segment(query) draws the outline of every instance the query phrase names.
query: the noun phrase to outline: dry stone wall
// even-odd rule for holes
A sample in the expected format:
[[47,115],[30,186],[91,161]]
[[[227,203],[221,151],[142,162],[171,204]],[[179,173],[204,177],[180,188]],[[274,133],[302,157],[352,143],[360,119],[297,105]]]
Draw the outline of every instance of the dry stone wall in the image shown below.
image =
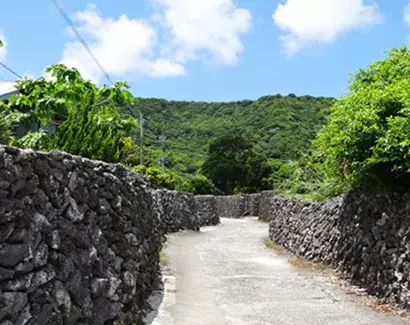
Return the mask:
[[219,217],[224,218],[241,218],[249,216],[259,216],[261,194],[258,193],[254,194],[233,195],[229,196],[215,196],[216,204],[216,213]]
[[[199,207],[194,196],[184,193],[152,190],[143,178],[121,166],[86,159],[59,152],[43,153],[0,146],[0,325],[75,325],[96,325],[111,324],[114,319],[135,319],[158,278],[159,268],[159,256],[163,235],[168,232],[189,229],[197,230],[200,224],[201,209],[212,207],[216,211],[214,198],[201,198]],[[206,218],[206,224],[216,224],[220,220],[215,214]]]
[[209,195],[196,195],[195,198],[195,202],[198,220],[200,227],[205,226],[209,226],[219,224],[220,220],[220,217],[217,212],[216,203],[216,197]]
[[196,208],[196,203],[194,195],[186,193],[160,189],[162,190],[153,190],[155,209],[162,224],[164,234],[178,231],[186,229],[193,230],[199,230],[200,226],[198,215],[199,214]]
[[244,197],[241,195],[234,195],[230,196],[215,196],[216,201],[216,205],[217,215],[226,218],[239,218],[244,217]]
[[253,194],[247,195],[248,201],[247,200],[246,210],[247,208],[246,213],[245,215],[250,216],[259,216],[261,194],[257,193],[258,194]]
[[258,216],[260,220],[263,220],[268,221],[271,215],[271,211],[272,201],[274,198],[274,191],[264,191],[260,193],[259,202],[259,211]]
[[321,203],[277,197],[272,200],[269,234],[272,240],[299,255],[309,259],[326,263],[334,267],[355,283],[367,289],[369,293],[409,309],[410,299],[410,194],[403,195],[393,194],[368,194],[356,192]]

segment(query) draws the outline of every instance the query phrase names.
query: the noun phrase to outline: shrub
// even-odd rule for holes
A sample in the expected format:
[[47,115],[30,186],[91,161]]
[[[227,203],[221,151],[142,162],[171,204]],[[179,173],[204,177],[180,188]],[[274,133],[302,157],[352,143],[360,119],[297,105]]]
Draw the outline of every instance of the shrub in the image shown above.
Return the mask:
[[350,86],[350,92],[332,107],[328,122],[322,129],[313,144],[314,153],[310,157],[312,162],[321,165],[324,178],[334,179],[340,188],[355,186],[380,184],[409,186],[410,181],[410,53],[405,46],[399,49],[392,49],[387,59],[373,63],[367,69],[361,70],[353,76]]

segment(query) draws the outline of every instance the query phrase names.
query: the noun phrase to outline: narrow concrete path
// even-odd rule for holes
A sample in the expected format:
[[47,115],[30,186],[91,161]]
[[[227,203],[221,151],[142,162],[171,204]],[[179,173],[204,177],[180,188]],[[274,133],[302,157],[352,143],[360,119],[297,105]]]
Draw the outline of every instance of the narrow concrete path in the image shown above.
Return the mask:
[[200,233],[187,232],[171,235],[166,252],[170,263],[166,269],[164,295],[159,310],[147,317],[147,324],[162,325],[317,325],[401,325],[410,323],[402,319],[383,315],[359,304],[357,298],[342,291],[337,285],[333,285],[326,279],[292,267],[285,256],[279,256],[272,250],[265,247],[263,239],[267,237],[268,226],[253,219],[249,218],[239,220],[223,219],[220,226],[204,228]]

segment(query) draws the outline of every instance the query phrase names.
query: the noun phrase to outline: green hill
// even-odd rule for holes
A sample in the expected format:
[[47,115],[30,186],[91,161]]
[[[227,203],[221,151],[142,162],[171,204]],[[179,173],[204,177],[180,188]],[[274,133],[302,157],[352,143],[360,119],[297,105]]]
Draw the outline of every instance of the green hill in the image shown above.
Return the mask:
[[278,158],[284,160],[293,160],[298,158],[302,152],[308,148],[309,143],[315,136],[320,127],[324,124],[329,108],[336,99],[323,97],[297,96],[291,94],[287,96],[278,95],[262,97],[255,101],[248,100],[218,103],[175,101],[151,98],[147,99],[137,98],[136,108],[144,113],[146,120],[146,157],[152,166],[158,165],[158,160],[162,154],[158,136],[166,136],[166,150],[165,154],[168,167],[180,173],[194,173],[198,170],[205,158],[209,141],[213,138],[228,134],[242,134],[254,143],[256,151],[267,158]]

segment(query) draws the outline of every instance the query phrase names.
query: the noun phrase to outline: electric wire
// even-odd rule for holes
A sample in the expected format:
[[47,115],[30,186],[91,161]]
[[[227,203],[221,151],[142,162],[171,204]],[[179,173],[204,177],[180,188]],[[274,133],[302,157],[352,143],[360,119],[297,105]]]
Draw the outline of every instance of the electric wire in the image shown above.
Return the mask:
[[105,77],[109,82],[109,83],[113,85],[114,83],[113,81],[107,72],[94,54],[90,48],[85,40],[78,31],[70,17],[69,17],[60,3],[56,0],[51,0],[66,22],[77,38],[91,57],[96,64],[102,72]]
[[5,63],[0,62],[0,65],[5,69],[14,75],[21,79],[22,79],[22,76],[16,72],[11,68],[4,64]]

